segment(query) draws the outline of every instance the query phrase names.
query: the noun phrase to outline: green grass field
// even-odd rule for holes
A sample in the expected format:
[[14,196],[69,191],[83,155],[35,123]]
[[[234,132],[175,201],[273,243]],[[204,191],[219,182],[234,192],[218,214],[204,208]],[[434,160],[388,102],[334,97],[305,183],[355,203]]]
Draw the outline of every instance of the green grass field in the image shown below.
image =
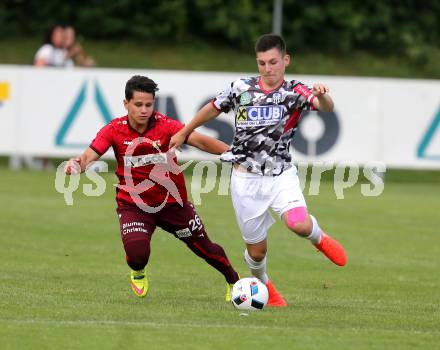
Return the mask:
[[[222,276],[185,248],[180,242],[159,229],[153,237],[149,270],[150,292],[144,300],[138,300],[131,291],[114,208],[114,175],[107,175],[107,191],[102,197],[88,197],[75,192],[73,207],[66,206],[62,195],[54,190],[55,173],[45,172],[12,172],[0,167],[0,257],[0,349],[234,349],[241,348],[266,349],[438,349],[440,338],[439,276],[440,266],[439,208],[440,182],[386,182],[383,196],[370,198],[361,196],[359,186],[347,190],[345,200],[336,200],[331,182],[322,182],[320,196],[307,196],[309,207],[325,229],[334,234],[346,247],[349,261],[345,268],[334,267],[306,241],[292,236],[279,222],[270,230],[268,264],[270,276],[289,303],[289,308],[269,309],[244,317],[223,301],[225,284]],[[212,240],[222,244],[236,268],[243,277],[248,275],[242,256],[243,246],[229,198],[211,193],[202,197],[203,201],[198,210]]]

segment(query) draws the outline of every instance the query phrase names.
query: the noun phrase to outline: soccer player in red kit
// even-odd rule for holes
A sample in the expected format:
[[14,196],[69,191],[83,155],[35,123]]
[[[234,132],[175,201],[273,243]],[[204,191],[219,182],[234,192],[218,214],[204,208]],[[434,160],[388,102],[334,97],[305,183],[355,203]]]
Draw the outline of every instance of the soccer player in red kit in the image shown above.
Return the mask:
[[[157,85],[153,80],[142,76],[134,76],[126,83],[124,104],[128,115],[113,120],[99,131],[89,147],[78,157],[69,159],[64,169],[67,175],[85,170],[90,163],[97,160],[112,146],[117,162],[116,174],[119,180],[116,197],[121,236],[125,251],[127,263],[131,269],[131,287],[137,296],[144,297],[148,289],[147,275],[145,270],[150,254],[150,240],[157,225],[182,241],[196,254],[224,275],[227,283],[226,301],[230,301],[231,286],[240,278],[231,265],[222,247],[209,239],[203,224],[192,205],[188,200],[183,174],[177,165],[175,154],[168,151],[170,138],[184,127],[181,123],[155,111],[154,104]],[[187,139],[186,143],[209,153],[220,154],[227,150],[228,146],[222,142],[193,131]]]

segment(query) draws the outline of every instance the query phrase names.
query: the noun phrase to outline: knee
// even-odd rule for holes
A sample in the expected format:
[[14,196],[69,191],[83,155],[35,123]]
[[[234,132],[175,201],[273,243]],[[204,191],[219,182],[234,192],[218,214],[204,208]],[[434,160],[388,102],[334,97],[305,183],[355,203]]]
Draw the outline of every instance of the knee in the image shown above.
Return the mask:
[[291,227],[289,227],[291,231],[295,232],[297,235],[302,236],[304,237],[309,236],[312,231],[312,227],[310,221],[310,219],[308,219],[308,222],[302,223],[298,223],[294,225]]
[[267,248],[253,249],[249,249],[248,247],[247,252],[248,255],[253,261],[258,262],[262,261],[265,257],[266,256]]
[[266,254],[266,252],[259,252],[257,253],[252,254],[254,255],[249,254],[252,259],[253,260],[257,262],[261,261],[265,258]]
[[298,208],[293,208],[287,211],[284,218],[288,228],[292,231],[301,236],[307,236],[311,233],[312,229],[312,223],[309,216],[306,207],[296,207]]

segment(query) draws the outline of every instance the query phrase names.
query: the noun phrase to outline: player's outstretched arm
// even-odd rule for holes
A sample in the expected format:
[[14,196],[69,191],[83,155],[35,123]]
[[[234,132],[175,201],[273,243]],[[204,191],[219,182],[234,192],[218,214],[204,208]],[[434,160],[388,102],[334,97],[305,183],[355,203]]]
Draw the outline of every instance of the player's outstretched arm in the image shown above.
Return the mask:
[[195,131],[193,131],[190,135],[187,140],[187,144],[195,147],[203,151],[214,154],[221,154],[228,150],[229,146],[223,142],[214,138],[201,134]]
[[334,108],[334,104],[332,99],[329,94],[328,95],[329,90],[328,86],[324,84],[318,83],[313,86],[312,92],[313,94],[316,98],[313,100],[313,104],[315,108],[316,109],[323,112],[332,112]]
[[180,147],[185,141],[194,129],[217,117],[221,112],[214,108],[210,101],[205,106],[200,109],[189,123],[182,129],[171,138],[169,146],[170,149],[175,149]]
[[87,167],[91,163],[99,159],[101,156],[89,147],[78,157],[74,157],[68,160],[64,168],[64,172],[69,175],[76,174],[83,172]]

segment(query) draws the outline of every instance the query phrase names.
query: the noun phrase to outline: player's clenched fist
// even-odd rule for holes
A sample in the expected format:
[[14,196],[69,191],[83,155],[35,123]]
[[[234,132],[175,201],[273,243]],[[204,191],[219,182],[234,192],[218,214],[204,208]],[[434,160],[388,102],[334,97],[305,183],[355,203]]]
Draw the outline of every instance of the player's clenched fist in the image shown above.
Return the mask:
[[80,159],[79,157],[75,157],[77,158],[72,158],[68,160],[64,168],[64,172],[68,175],[75,175],[80,173],[81,172]]
[[328,86],[324,84],[318,83],[313,86],[313,90],[312,91],[313,95],[318,97],[325,94],[329,92],[329,90]]
[[169,144],[169,149],[173,151],[180,148],[181,145],[185,142],[186,136],[182,130],[181,130],[171,137]]

